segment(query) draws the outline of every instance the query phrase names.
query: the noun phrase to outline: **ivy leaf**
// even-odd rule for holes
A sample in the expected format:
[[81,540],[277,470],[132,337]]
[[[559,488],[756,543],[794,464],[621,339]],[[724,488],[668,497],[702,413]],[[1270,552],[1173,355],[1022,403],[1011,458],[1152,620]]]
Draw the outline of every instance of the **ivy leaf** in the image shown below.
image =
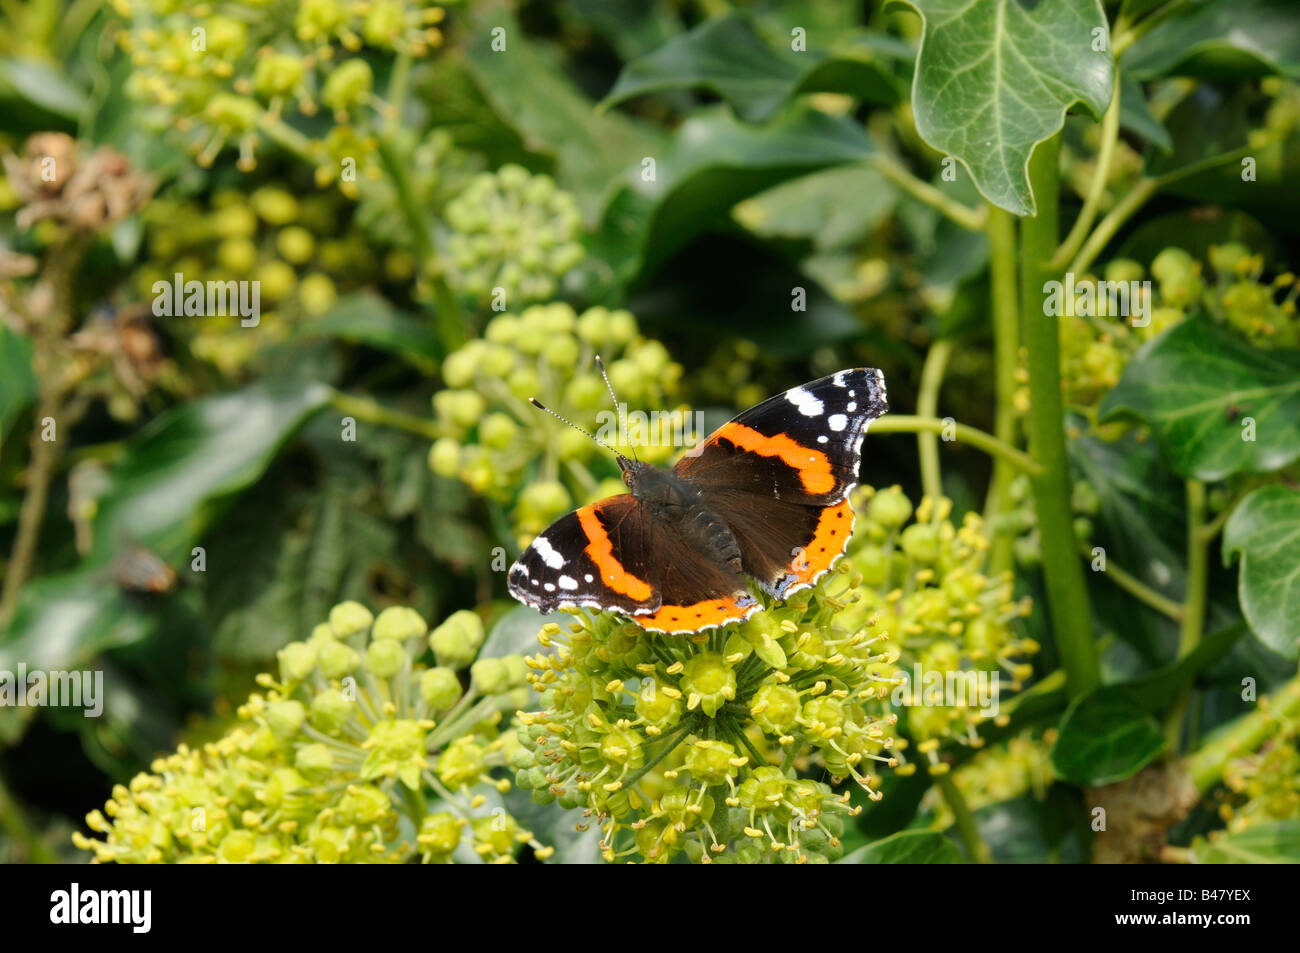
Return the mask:
[[203,399],[175,408],[149,424],[137,435],[110,474],[109,487],[99,501],[91,563],[105,564],[124,541],[135,541],[154,549],[165,559],[188,553],[188,549],[214,519],[217,507],[256,481],[300,424],[329,401],[330,391],[325,385],[295,383],[288,385],[257,384],[236,392]]
[[904,0],[922,16],[924,35],[917,59],[912,98],[918,132],[930,145],[964,162],[980,191],[990,202],[1019,216],[1037,214],[1026,166],[1035,146],[1062,129],[1066,109],[1079,101],[1098,118],[1105,112],[1113,92],[1114,66],[1108,36],[1101,51],[1094,50],[1094,35],[1106,37],[1107,23],[1098,0],[1044,0],[1032,4],[1014,0]]
[[836,863],[845,864],[960,864],[964,862],[961,852],[950,840],[938,832],[928,831],[904,831],[871,843],[847,854]]
[[[503,3],[475,4],[469,27],[470,40],[466,52],[466,67],[474,82],[497,114],[519,134],[526,149],[555,156],[557,183],[575,194],[585,215],[593,218],[604,203],[607,188],[626,168],[659,151],[662,141],[657,130],[619,115],[598,115],[589,99],[549,60],[541,46],[529,40]],[[493,50],[493,29],[504,29],[505,51]]]
[[1254,491],[1237,506],[1225,526],[1223,544],[1225,565],[1240,555],[1241,562],[1238,587],[1240,604],[1252,631],[1268,647],[1289,658],[1300,656],[1300,491],[1286,486],[1268,486]]
[[1300,864],[1300,820],[1283,820],[1254,826],[1242,831],[1222,834],[1211,839],[1198,838],[1192,845],[1192,852],[1196,862],[1203,864]]
[[1126,368],[1117,386],[1106,396],[1100,410],[1103,419],[1138,418],[1150,424],[1167,459],[1179,474],[1209,482],[1237,473],[1268,473],[1285,466],[1300,456],[1300,351],[1261,351],[1200,314],[1190,318],[1144,345]]
[[644,181],[640,168],[612,198],[592,247],[593,254],[609,263],[615,285],[628,285],[637,275],[655,268],[706,228],[722,220],[737,202],[791,179],[831,167],[862,162],[877,151],[861,126],[851,120],[798,108],[758,127],[743,125],[721,110],[687,120],[676,132],[673,148],[658,161],[653,181]]
[[365,345],[391,353],[406,360],[419,369],[428,373],[436,371],[441,351],[437,335],[427,322],[395,308],[379,295],[367,291],[350,295],[340,300],[325,314],[298,327],[294,336],[303,338],[328,337]]
[[647,93],[684,88],[705,88],[727,101],[741,118],[752,123],[765,120],[796,95],[808,92],[843,92],[869,102],[891,104],[899,99],[899,90],[891,73],[875,59],[832,56],[818,52],[778,52],[768,45],[744,16],[729,16],[707,21],[656,50],[626,64],[599,108],[604,108]]
[[1151,110],[1143,87],[1135,78],[1128,74],[1124,74],[1121,79],[1121,111],[1120,122],[1122,127],[1142,137],[1162,152],[1169,153],[1174,146],[1168,131]]
[[1210,0],[1160,24],[1135,42],[1123,54],[1125,70],[1140,79],[1174,75],[1232,79],[1279,74],[1293,78],[1300,77],[1300,23],[1292,0]]
[[1051,750],[1051,763],[1059,777],[1083,786],[1100,786],[1130,777],[1160,754],[1164,748],[1164,738],[1157,720],[1135,704],[1120,686],[1107,686],[1084,695],[1071,704],[1060,724],[1058,737]]

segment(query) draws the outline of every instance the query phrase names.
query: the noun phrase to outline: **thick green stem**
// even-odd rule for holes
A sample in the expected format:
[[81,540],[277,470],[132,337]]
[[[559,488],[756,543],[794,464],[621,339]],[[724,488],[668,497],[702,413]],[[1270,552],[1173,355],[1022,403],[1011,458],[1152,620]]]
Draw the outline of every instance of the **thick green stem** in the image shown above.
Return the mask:
[[[936,417],[938,399],[947,362],[952,350],[951,339],[939,339],[931,345],[924,363],[916,406],[918,415],[924,417]],[[937,434],[930,431],[919,431],[917,436],[920,467],[924,493],[936,499],[943,495]]]
[[1261,699],[1256,710],[1244,715],[1222,727],[1209,737],[1199,749],[1188,756],[1185,762],[1189,773],[1198,790],[1204,794],[1220,782],[1227,760],[1255,751],[1285,723],[1300,716],[1300,676],[1297,676],[1272,695]]
[[954,818],[954,824],[971,860],[978,864],[989,864],[993,862],[990,849],[980,834],[975,817],[964,796],[949,773],[945,773],[936,778],[936,784]]
[[985,432],[961,423],[950,423],[943,419],[910,415],[894,415],[890,414],[871,423],[871,434],[928,432],[940,434],[950,427],[957,442],[964,442],[997,458],[1004,459],[1018,470],[1031,474],[1040,473],[1042,468],[1028,455]]
[[[1014,447],[1016,440],[1016,419],[1014,403],[1016,388],[1016,368],[1020,343],[1020,324],[1017,294],[1015,223],[1013,216],[1004,210],[989,205],[987,234],[990,248],[990,302],[994,344],[996,405],[994,435],[1004,444]],[[1012,465],[1001,457],[995,457],[993,470],[984,510],[984,517],[990,524],[994,517],[1009,508],[1011,484],[1015,474]],[[991,541],[990,571],[998,574],[1011,568],[1013,557],[1011,535],[994,533]]]
[[1021,277],[1022,327],[1028,359],[1030,400],[1029,427],[1031,453],[1043,470],[1033,481],[1033,493],[1042,542],[1043,567],[1053,634],[1072,698],[1077,697],[1099,685],[1100,676],[1097,651],[1091,629],[1091,616],[1082,565],[1075,549],[1071,500],[1071,483],[1064,425],[1064,410],[1061,390],[1058,319],[1045,313],[1043,284],[1054,276],[1048,265],[1058,244],[1059,135],[1038,145],[1028,167],[1039,214],[1021,221]]
[[[1207,600],[1208,576],[1208,542],[1205,538],[1206,494],[1205,485],[1199,481],[1189,479],[1186,484],[1187,512],[1187,584],[1185,600],[1182,609],[1178,658],[1184,658],[1196,648],[1202,636]],[[1176,753],[1180,746],[1182,725],[1185,717],[1190,688],[1185,685],[1175,698],[1166,721],[1166,739],[1171,752]]]

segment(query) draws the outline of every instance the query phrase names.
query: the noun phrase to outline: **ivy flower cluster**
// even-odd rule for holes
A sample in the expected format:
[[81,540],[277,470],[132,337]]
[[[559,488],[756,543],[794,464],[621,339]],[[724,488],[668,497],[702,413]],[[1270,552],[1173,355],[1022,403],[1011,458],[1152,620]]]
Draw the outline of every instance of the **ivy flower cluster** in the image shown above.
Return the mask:
[[[642,337],[631,313],[594,307],[579,315],[567,304],[551,303],[493,317],[481,339],[473,340],[447,357],[441,370],[447,387],[433,396],[433,407],[441,437],[430,447],[429,464],[438,475],[461,480],[477,493],[509,508],[509,520],[521,546],[578,502],[626,492],[612,459],[591,440],[527,403],[531,396],[589,428],[600,412],[615,415],[607,389],[593,360],[600,354],[620,400],[633,408],[666,408],[674,401],[682,371],[660,342]],[[681,411],[656,434],[640,432],[633,419],[626,428],[640,458],[662,463],[677,449],[664,433],[685,426],[689,418]],[[620,436],[610,431],[608,443],[618,446]]]
[[[986,570],[989,546],[987,527],[979,515],[969,511],[957,527],[949,518],[953,504],[948,498],[923,497],[915,507],[898,486],[877,491],[865,486],[857,490],[859,519],[848,552],[861,578],[858,601],[843,614],[842,625],[874,616],[880,629],[892,634],[899,648],[898,669],[907,679],[892,696],[903,705],[906,731],[917,743],[917,751],[926,757],[931,774],[945,772],[949,766],[940,757],[940,745],[949,740],[981,746],[976,729],[986,719],[1002,720],[995,710],[1005,690],[1018,691],[1032,674],[1032,658],[1040,648],[1036,641],[1022,633],[1019,621],[1031,611],[1030,599],[1015,599],[1011,572],[991,576]],[[935,704],[926,684],[941,678],[945,687],[943,704]],[[981,700],[981,679],[988,695]]]
[[1223,782],[1226,792],[1219,805],[1219,812],[1231,831],[1241,831],[1260,824],[1300,818],[1300,720],[1291,718],[1282,722],[1276,734],[1257,751],[1231,759],[1225,766]]
[[512,309],[555,297],[559,281],[582,261],[586,253],[580,241],[582,224],[576,200],[545,174],[533,175],[518,165],[508,164],[494,173],[482,172],[472,178],[462,192],[446,204],[443,217],[450,230],[445,243],[444,267],[449,285],[482,306],[499,302]]
[[[1297,318],[1295,302],[1300,290],[1293,274],[1288,271],[1266,280],[1264,258],[1236,242],[1211,247],[1208,253],[1209,277],[1203,264],[1186,251],[1176,247],[1165,248],[1150,263],[1154,300],[1143,303],[1151,318],[1146,326],[1136,327],[1122,317],[1075,314],[1073,302],[1065,302],[1068,312],[1063,318],[1061,338],[1062,379],[1068,404],[1091,414],[1108,391],[1115,386],[1132,356],[1142,344],[1201,309],[1261,349],[1300,347],[1300,322]],[[1104,280],[1114,282],[1140,282],[1148,275],[1139,262],[1119,258],[1105,266]],[[1028,392],[1024,387],[1016,397],[1018,410],[1027,412]],[[1087,277],[1077,282],[1078,289],[1091,284],[1096,291],[1095,279]]]
[[[1057,735],[1055,729],[1048,729],[1039,735],[1025,732],[974,754],[971,759],[952,771],[952,779],[971,810],[1028,795],[1042,800],[1054,779],[1049,753]],[[934,828],[944,830],[954,822],[953,815],[937,789],[930,788],[921,805],[934,813]]]
[[[178,128],[201,164],[210,165],[225,147],[237,148],[240,168],[252,169],[259,144],[267,137],[294,147],[306,141],[326,182],[338,178],[340,158],[354,158],[359,176],[372,173],[375,163],[367,161],[376,150],[371,131],[375,114],[388,108],[375,92],[375,76],[365,52],[412,59],[423,58],[443,43],[444,6],[422,0],[275,0],[227,0],[186,6],[169,0],[114,0],[113,7],[126,24],[118,39],[133,63],[127,90],[137,99],[152,106],[159,129]],[[335,120],[321,139],[309,140],[282,120],[315,116],[323,110]]]
[[871,798],[879,798],[879,768],[897,765],[895,719],[880,702],[893,682],[891,666],[898,652],[874,626],[844,627],[836,617],[857,597],[858,576],[846,561],[820,585],[739,623],[689,637],[653,635],[613,614],[579,613],[567,630],[549,622],[538,637],[546,650],[529,660],[542,710],[519,715],[516,786],[533,791],[535,801],[583,811],[580,829],[599,825],[605,859],[667,862],[682,853],[693,862],[825,862],[839,857],[845,820],[861,810],[825,780],[853,779]]
[[1011,628],[1028,605],[1011,601],[1009,581],[988,579],[979,572],[987,545],[974,518],[958,529],[946,520],[948,501],[921,500],[911,527],[912,504],[897,487],[877,493],[867,486],[856,491],[859,523],[847,555],[816,587],[766,607],[748,620],[688,637],[653,635],[613,614],[579,612],[567,629],[549,623],[538,637],[546,651],[530,659],[541,710],[521,714],[516,785],[531,790],[536,801],[583,811],[581,826],[599,825],[605,858],[666,862],[682,854],[693,862],[825,862],[839,857],[843,827],[858,811],[842,781],[878,800],[882,770],[915,771],[904,755],[913,738],[935,773],[946,769],[937,749],[945,739],[970,740],[981,716],[975,704],[937,705],[903,677],[913,659],[945,675],[963,665],[1005,669],[1016,683],[1030,674],[1020,659],[1037,648]]
[[[89,813],[86,824],[98,837],[74,834],[74,843],[104,863],[218,862],[448,862],[467,856],[489,862],[511,862],[525,843],[542,859],[550,853],[494,799],[510,782],[491,779],[491,771],[512,759],[518,746],[513,731],[500,731],[503,714],[528,703],[527,667],[521,655],[476,659],[485,637],[481,620],[468,610],[456,613],[430,632],[415,610],[392,606],[375,617],[357,602],[340,603],[306,641],[292,642],[278,653],[279,673],[258,678],[262,689],[238,709],[238,723],[218,740],[157,759],[151,770],[116,788],[104,810]],[[419,662],[428,649],[437,664]]]
[[[205,315],[201,321],[174,322],[168,325],[189,338],[190,352],[230,376],[237,376],[255,355],[272,343],[285,339],[302,319],[318,316],[329,310],[338,298],[377,277],[371,246],[357,229],[339,224],[348,217],[345,202],[334,193],[320,192],[299,196],[270,183],[247,193],[232,189],[219,191],[207,200],[162,196],[148,206],[144,221],[150,257],[134,274],[135,293],[147,301],[155,297],[155,282],[171,286],[177,273],[186,281],[258,281],[260,312],[258,324],[245,327],[233,307],[227,315]],[[409,277],[410,261],[397,254],[382,262],[386,277]]]

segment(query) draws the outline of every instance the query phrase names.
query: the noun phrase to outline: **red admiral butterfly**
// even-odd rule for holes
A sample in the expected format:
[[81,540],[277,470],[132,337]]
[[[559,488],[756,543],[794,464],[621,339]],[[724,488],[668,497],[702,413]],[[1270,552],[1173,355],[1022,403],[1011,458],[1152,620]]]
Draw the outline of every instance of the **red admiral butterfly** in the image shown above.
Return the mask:
[[772,397],[735,417],[687,454],[669,472],[617,453],[623,480],[630,492],[587,505],[559,519],[533,541],[508,572],[508,590],[517,599],[546,613],[567,605],[622,612],[647,631],[686,634],[748,618],[760,606],[744,578],[750,575],[764,592],[779,600],[814,584],[844,552],[855,518],[848,496],[858,481],[862,440],[869,423],[887,411],[884,375],[874,368],[847,369]]

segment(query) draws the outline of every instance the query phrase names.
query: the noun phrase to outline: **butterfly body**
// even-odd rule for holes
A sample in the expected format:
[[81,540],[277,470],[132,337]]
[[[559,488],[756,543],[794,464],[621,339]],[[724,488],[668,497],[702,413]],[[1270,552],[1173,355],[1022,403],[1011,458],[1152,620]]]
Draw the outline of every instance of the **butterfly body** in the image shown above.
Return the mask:
[[737,416],[690,451],[669,471],[619,457],[628,493],[585,506],[560,519],[534,540],[508,572],[508,589],[518,600],[546,612],[568,605],[620,611],[651,632],[689,633],[745,619],[760,607],[749,580],[773,598],[782,599],[815,583],[842,554],[852,532],[853,512],[848,497],[858,479],[862,441],[868,424],[887,410],[883,376],[877,369],[849,369],[779,394]]

